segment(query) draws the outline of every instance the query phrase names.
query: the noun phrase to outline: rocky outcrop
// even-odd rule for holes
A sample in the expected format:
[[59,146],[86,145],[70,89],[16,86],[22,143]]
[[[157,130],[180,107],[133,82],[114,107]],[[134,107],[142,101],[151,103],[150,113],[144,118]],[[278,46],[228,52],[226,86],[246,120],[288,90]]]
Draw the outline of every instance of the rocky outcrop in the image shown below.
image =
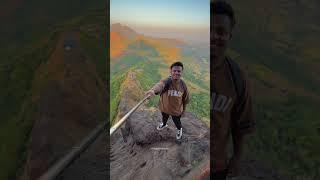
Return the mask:
[[30,141],[28,144],[27,159],[21,179],[26,180],[31,179],[35,179],[44,173],[54,163],[65,154],[101,122],[105,119],[106,96],[105,89],[102,79],[98,76],[95,65],[82,48],[80,42],[80,33],[72,31],[70,32],[62,33],[54,52],[46,63],[41,65],[37,71],[33,86],[33,101],[39,106],[39,111],[35,120],[30,136]]
[[169,127],[159,132],[156,128],[157,124],[161,121],[161,113],[156,109],[152,108],[150,109],[143,106],[130,117],[122,128],[111,137],[110,170],[110,179],[184,179],[195,168],[204,161],[209,160],[209,137],[210,139],[209,129],[206,124],[194,117],[191,113],[187,113],[181,120],[183,128],[183,137],[181,142],[176,142],[175,137],[176,129],[171,119],[168,122]]

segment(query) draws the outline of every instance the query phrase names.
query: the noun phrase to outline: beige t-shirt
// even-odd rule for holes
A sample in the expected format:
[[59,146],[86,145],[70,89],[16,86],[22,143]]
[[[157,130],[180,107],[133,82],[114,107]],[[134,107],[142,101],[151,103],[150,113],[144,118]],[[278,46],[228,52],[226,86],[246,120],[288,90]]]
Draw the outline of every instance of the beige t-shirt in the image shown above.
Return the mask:
[[[240,107],[235,107],[238,101],[236,89],[232,79],[232,73],[230,68],[226,61],[225,61],[223,65],[213,71],[213,86],[214,88],[211,96],[213,104],[212,105],[214,111],[213,116],[213,127],[210,128],[213,139],[211,139],[211,146],[213,154],[211,154],[211,158],[213,161],[213,170],[216,171],[222,170],[227,168],[228,161],[227,152],[227,146],[229,138],[231,133],[241,134],[245,134],[250,132],[254,130],[255,126],[255,122],[253,114],[252,105],[251,95],[250,90],[248,79],[241,70],[241,75],[245,85],[245,97],[243,103],[241,103]],[[236,112],[236,108],[240,108],[240,111]]]
[[[179,116],[182,114],[183,110],[183,106],[184,106],[189,103],[189,93],[187,89],[188,88],[184,89],[182,84],[180,81],[172,80],[172,82],[169,88],[166,92],[164,92],[160,98],[160,103],[159,105],[160,111],[174,116]],[[164,88],[166,79],[163,79],[152,88],[155,92],[156,93],[160,93]]]

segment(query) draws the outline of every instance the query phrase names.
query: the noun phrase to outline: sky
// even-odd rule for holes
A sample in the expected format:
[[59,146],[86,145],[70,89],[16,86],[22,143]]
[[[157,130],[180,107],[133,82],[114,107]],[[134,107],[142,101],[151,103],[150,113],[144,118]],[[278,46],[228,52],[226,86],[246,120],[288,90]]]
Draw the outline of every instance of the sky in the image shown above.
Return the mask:
[[209,43],[210,31],[210,0],[110,0],[110,16],[111,24],[116,23],[120,23],[128,26],[140,33],[155,37],[174,38],[186,41],[202,42]]

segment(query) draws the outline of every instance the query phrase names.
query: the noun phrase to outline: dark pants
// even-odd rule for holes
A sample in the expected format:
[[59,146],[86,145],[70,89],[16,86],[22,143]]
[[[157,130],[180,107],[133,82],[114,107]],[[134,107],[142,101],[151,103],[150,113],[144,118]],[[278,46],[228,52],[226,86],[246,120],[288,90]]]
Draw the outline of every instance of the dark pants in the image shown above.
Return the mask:
[[226,180],[227,174],[228,174],[228,170],[227,169],[225,170],[214,172],[213,171],[212,178],[214,180]]
[[[176,127],[176,128],[180,130],[182,126],[181,127],[181,122],[180,120],[181,116],[171,116],[174,123]],[[163,112],[162,113],[162,117],[163,125],[166,125],[168,119],[170,115]]]

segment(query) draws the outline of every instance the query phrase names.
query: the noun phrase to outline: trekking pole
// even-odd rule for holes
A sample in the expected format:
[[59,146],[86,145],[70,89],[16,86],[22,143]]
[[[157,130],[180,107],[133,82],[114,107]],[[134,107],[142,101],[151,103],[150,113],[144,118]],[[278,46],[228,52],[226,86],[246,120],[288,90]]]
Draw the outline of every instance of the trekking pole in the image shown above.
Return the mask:
[[100,124],[97,127],[77,145],[75,146],[65,155],[49,168],[42,176],[37,179],[39,180],[53,180],[57,178],[74,160],[80,156],[80,154],[84,152],[97,138],[107,127],[105,122],[104,122]]
[[143,99],[134,107],[123,117],[110,129],[110,136],[121,126],[134,111],[147,99],[151,96],[149,95],[147,96]]

